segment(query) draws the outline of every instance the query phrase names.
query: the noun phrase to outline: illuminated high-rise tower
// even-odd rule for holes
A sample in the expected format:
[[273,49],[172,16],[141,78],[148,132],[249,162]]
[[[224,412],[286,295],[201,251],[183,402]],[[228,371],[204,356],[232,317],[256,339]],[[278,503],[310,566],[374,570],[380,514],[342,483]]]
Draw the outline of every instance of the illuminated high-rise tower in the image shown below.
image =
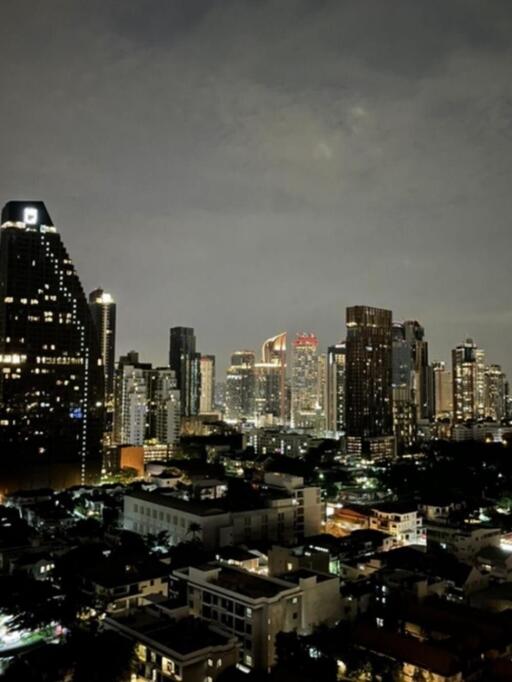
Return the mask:
[[196,339],[193,328],[183,327],[172,327],[170,333],[169,366],[174,370],[180,395],[182,415],[187,417],[199,414],[201,382],[200,373],[200,354],[196,352]]
[[371,439],[392,436],[392,311],[365,306],[347,307],[346,372],[346,412],[347,436],[360,443],[361,448],[365,449]]
[[485,352],[476,346],[471,338],[464,343],[452,350],[453,414],[455,422],[461,422],[483,418],[485,414]]
[[208,414],[214,412],[215,368],[215,355],[202,355],[200,358],[200,374],[201,378],[200,397],[200,414]]
[[0,239],[0,479],[2,488],[51,486],[55,488],[97,480],[101,469],[101,438],[103,425],[104,377],[98,340],[85,294],[73,264],[43,202],[13,201],[6,204],[2,212]]
[[484,410],[486,418],[499,422],[506,418],[506,377],[500,365],[492,364],[485,369],[485,399]]
[[91,292],[89,296],[89,305],[94,323],[98,334],[101,354],[103,365],[105,385],[105,402],[107,406],[112,407],[114,388],[115,360],[116,326],[116,304],[111,295],[99,288]]
[[235,352],[231,357],[231,364],[227,371],[226,380],[226,393],[225,397],[226,417],[231,420],[254,420],[255,406],[255,352],[246,350]]
[[434,387],[434,403],[435,409],[434,414],[436,419],[440,420],[445,419],[451,419],[453,410],[453,386],[452,371],[448,370],[444,362],[439,361],[432,364]]
[[346,411],[345,407],[346,397],[346,391],[345,387],[346,379],[346,344],[343,342],[328,348],[327,359],[326,413],[326,429],[335,434],[341,434],[345,432],[346,424]]
[[291,398],[292,426],[302,428],[311,428],[315,426],[319,409],[319,372],[318,349],[318,338],[313,334],[298,334],[292,344],[292,373]]
[[262,362],[255,365],[255,403],[256,413],[260,423],[273,421],[277,423],[284,424],[286,420],[286,357],[287,349],[286,345],[287,335],[285,331],[265,341],[262,347]]

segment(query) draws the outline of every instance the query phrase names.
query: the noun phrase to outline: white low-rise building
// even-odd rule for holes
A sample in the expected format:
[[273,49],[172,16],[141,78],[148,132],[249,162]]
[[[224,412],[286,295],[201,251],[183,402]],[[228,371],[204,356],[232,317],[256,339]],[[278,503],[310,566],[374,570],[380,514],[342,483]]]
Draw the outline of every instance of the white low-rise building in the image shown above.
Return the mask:
[[196,538],[209,549],[230,545],[264,542],[292,543],[299,538],[318,534],[321,530],[322,508],[319,488],[302,486],[290,488],[276,483],[268,486],[261,497],[261,506],[233,507],[228,500],[222,498],[211,500],[185,500],[175,495],[159,492],[136,491],[125,495],[123,525],[125,529],[144,535],[167,531],[172,545]]
[[215,623],[228,632],[237,636],[241,644],[242,663],[250,668],[269,670],[275,662],[275,641],[278,633],[296,631],[302,634],[309,634],[315,626],[322,623],[334,625],[341,616],[340,581],[336,576],[301,570],[278,579],[260,576],[240,569],[217,565],[212,565],[199,568],[191,567],[173,572],[176,577],[186,582],[189,608],[193,614]]

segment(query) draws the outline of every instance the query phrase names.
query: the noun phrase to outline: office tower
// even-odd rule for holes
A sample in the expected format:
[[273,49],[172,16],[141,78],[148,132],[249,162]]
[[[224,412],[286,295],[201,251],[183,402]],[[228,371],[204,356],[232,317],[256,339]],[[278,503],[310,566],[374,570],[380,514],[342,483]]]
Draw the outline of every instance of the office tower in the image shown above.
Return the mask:
[[423,419],[430,419],[432,412],[432,407],[430,397],[431,381],[429,377],[430,370],[428,360],[428,344],[424,337],[424,328],[416,321],[409,320],[404,322],[405,338],[411,349],[411,361],[413,397],[416,408],[416,416],[418,420]]
[[397,448],[397,452],[401,454],[416,441],[416,406],[411,400],[410,392],[407,386],[393,386],[392,390],[393,406],[393,432],[396,439]]
[[320,411],[325,417],[327,390],[327,353],[321,353],[318,357],[318,377],[317,394],[318,396],[317,400]]
[[292,372],[291,395],[291,412],[292,426],[300,428],[313,428],[317,422],[319,381],[318,348],[318,338],[313,334],[303,334],[297,334],[292,344]]
[[429,419],[432,413],[431,382],[428,360],[428,344],[424,339],[424,328],[416,321],[408,320],[404,322],[393,322],[392,329],[392,356],[393,360],[392,381],[394,387],[408,387],[410,394],[410,400],[414,403],[417,419]]
[[255,353],[252,351],[239,351],[232,354],[230,366],[227,371],[226,382],[225,402],[227,419],[239,421],[243,419],[250,420],[254,420],[255,408]]
[[214,412],[215,369],[215,356],[211,355],[203,355],[200,359],[200,375],[201,379],[200,386],[200,414],[208,414]]
[[[347,309],[346,319],[347,325],[346,356],[346,409],[347,437],[352,439],[351,444],[355,451],[358,447],[363,451],[372,451],[371,439],[392,437],[392,316],[391,311],[365,306],[354,306]],[[386,441],[391,448],[392,440]]]
[[182,416],[194,416],[199,413],[200,391],[201,382],[200,373],[200,354],[196,352],[196,340],[193,328],[183,327],[172,327],[170,331],[170,341],[169,366],[174,370],[180,395]]
[[73,264],[43,202],[10,201],[2,210],[0,244],[0,485],[3,490],[24,487],[29,488],[45,486],[59,487],[97,480],[101,470],[101,440],[103,428],[103,407],[104,387],[99,345],[85,294]]
[[487,367],[484,374],[485,382],[485,389],[484,408],[485,418],[500,422],[506,418],[506,377],[500,365],[492,364]]
[[346,428],[345,409],[346,393],[345,389],[346,373],[346,344],[343,342],[328,348],[327,357],[327,374],[326,397],[326,427],[328,431],[337,434],[343,434]]
[[115,376],[114,419],[114,439],[117,444],[130,445],[143,445],[146,438],[146,432],[148,420],[148,392],[150,383],[151,363],[139,363],[139,354],[131,350],[127,355],[120,358]]
[[434,387],[434,413],[437,420],[451,419],[453,411],[453,383],[452,372],[447,370],[444,362],[435,362],[432,364]]
[[105,390],[105,405],[111,408],[113,403],[115,364],[116,320],[116,304],[111,295],[99,288],[91,292],[89,296],[89,306],[94,324],[98,335],[100,351],[103,365]]
[[408,387],[412,394],[412,354],[409,342],[406,338],[406,332],[404,323],[394,321],[392,325],[392,381],[393,387]]
[[472,339],[467,339],[466,342],[453,349],[452,354],[453,394],[453,411],[454,421],[458,423],[485,417],[485,353],[475,345]]
[[265,341],[262,347],[262,362],[255,365],[255,411],[259,424],[270,423],[276,423],[282,425],[286,422],[287,411],[286,406],[286,342],[287,336],[286,332],[280,334]]

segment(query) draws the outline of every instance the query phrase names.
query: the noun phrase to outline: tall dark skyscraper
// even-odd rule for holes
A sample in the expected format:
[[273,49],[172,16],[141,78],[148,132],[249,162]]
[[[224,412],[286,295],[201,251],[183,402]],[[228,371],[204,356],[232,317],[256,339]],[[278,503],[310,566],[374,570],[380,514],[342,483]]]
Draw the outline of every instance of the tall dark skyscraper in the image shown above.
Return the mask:
[[104,380],[98,341],[87,300],[72,262],[43,202],[10,201],[2,211],[0,238],[0,489],[47,486],[58,487],[97,480],[101,469],[101,436],[103,428]]
[[100,349],[103,364],[105,384],[105,401],[107,406],[111,406],[113,401],[114,386],[115,364],[116,322],[116,304],[111,295],[105,292],[101,289],[96,289],[89,294],[89,305],[91,313],[99,339]]
[[178,388],[180,392],[182,416],[193,416],[199,414],[201,381],[200,372],[200,365],[201,355],[196,352],[196,339],[193,328],[183,327],[172,327],[170,331],[170,341],[169,364],[171,368],[175,373]]
[[328,348],[327,356],[326,423],[326,427],[328,431],[340,433],[345,433],[346,411],[346,344],[343,342]]
[[365,440],[392,435],[392,315],[391,311],[365,306],[354,306],[347,309],[346,319],[347,327],[346,352],[346,414],[347,436]]

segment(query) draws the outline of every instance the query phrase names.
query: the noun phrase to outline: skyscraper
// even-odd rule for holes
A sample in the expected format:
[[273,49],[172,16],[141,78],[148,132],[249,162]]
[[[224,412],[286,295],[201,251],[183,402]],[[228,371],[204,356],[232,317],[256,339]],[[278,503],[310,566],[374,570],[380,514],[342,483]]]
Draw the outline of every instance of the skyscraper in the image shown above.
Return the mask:
[[160,367],[154,369],[151,373],[152,384],[151,389],[151,408],[153,412],[152,429],[147,436],[162,444],[175,445],[179,440],[181,425],[180,392],[176,386],[176,380],[174,371],[167,367]]
[[183,327],[172,327],[170,333],[169,366],[174,370],[180,395],[182,415],[187,417],[199,414],[201,382],[200,371],[200,354],[196,352],[196,339],[193,328]]
[[346,407],[347,437],[351,438],[355,449],[358,441],[362,450],[371,449],[370,439],[392,436],[392,315],[391,311],[366,306],[354,306],[347,309],[346,319],[347,327],[346,354]]
[[[410,401],[415,405],[416,419],[429,419],[432,413],[432,407],[430,397],[430,389],[428,357],[428,343],[424,339],[424,328],[416,321],[408,320],[404,322],[393,322],[392,329],[392,350],[393,362],[392,379],[393,387],[408,388],[410,395]],[[402,390],[400,394],[402,403],[405,395]]]
[[89,305],[92,317],[99,339],[100,353],[102,358],[104,375],[105,391],[105,403],[107,407],[111,406],[113,401],[114,385],[115,363],[116,325],[116,304],[111,295],[98,288],[90,293],[89,298]]
[[430,385],[429,374],[430,370],[428,360],[428,343],[424,338],[424,329],[416,320],[408,320],[404,322],[405,338],[409,346],[411,354],[412,387],[413,393],[413,400],[416,407],[416,417],[418,420],[423,419],[429,419],[432,414],[432,407],[430,397]]
[[485,409],[485,352],[476,346],[472,339],[467,339],[466,342],[456,347],[452,352],[453,400],[453,411],[454,421],[459,423],[469,420],[474,420],[484,417]]
[[200,399],[200,414],[208,414],[214,411],[215,372],[215,355],[203,355],[200,359],[200,374],[201,378]]
[[127,355],[120,358],[116,374],[115,389],[114,437],[117,444],[141,446],[147,441],[156,441],[163,444],[175,444],[179,438],[181,417],[180,408],[180,393],[176,386],[175,372],[168,367],[153,368],[151,364],[139,362],[139,354],[131,350]]
[[228,368],[226,378],[226,393],[225,397],[226,409],[226,417],[231,420],[239,420],[243,419],[250,420],[254,419],[255,411],[255,353],[252,351],[239,351],[232,354],[230,367]]
[[435,416],[436,420],[451,419],[453,411],[453,384],[452,371],[447,370],[444,362],[435,362],[432,364],[434,383],[434,394]]
[[491,364],[485,370],[484,378],[485,380],[485,391],[484,408],[485,418],[500,422],[506,418],[506,377],[499,364]]
[[337,434],[345,433],[346,423],[345,409],[346,395],[345,385],[346,379],[346,344],[343,342],[328,348],[327,359],[327,376],[326,399],[326,427],[328,431]]
[[139,362],[139,356],[137,352],[131,350],[127,355],[120,358],[115,377],[114,439],[117,444],[130,445],[143,445],[146,438],[146,432],[148,421],[148,395],[150,382],[151,364]]
[[98,340],[85,294],[73,264],[43,202],[37,201],[12,201],[6,204],[2,212],[0,242],[0,475],[2,488],[51,486],[56,488],[96,480],[101,472],[101,438],[103,427],[104,379]]
[[292,373],[291,398],[292,426],[302,428],[313,428],[317,421],[316,417],[319,408],[318,401],[319,375],[318,352],[318,338],[313,334],[303,334],[297,335],[292,344]]
[[275,423],[284,424],[287,416],[286,393],[286,372],[287,334],[284,332],[265,341],[262,347],[262,362],[255,365],[255,410],[259,423]]

